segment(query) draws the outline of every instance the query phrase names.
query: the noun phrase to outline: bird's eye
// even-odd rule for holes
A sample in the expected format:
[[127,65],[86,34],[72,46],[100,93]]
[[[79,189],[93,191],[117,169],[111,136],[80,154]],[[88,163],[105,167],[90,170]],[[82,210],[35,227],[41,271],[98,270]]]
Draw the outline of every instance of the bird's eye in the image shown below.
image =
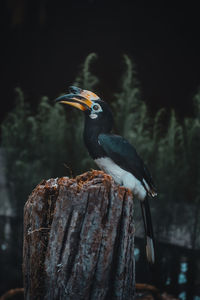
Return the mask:
[[97,104],[96,103],[93,107],[93,111],[94,110],[96,111],[100,109],[100,106]]

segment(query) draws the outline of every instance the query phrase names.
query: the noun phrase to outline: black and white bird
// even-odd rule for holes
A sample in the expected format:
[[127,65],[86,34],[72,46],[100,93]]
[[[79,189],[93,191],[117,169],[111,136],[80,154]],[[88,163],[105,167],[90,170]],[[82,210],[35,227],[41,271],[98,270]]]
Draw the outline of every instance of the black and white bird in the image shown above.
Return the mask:
[[140,200],[144,225],[146,240],[146,253],[148,262],[154,263],[155,259],[154,248],[153,230],[152,226],[151,215],[148,200],[149,196],[153,197],[156,196],[156,190],[150,173],[142,160],[137,153],[135,149],[127,140],[120,136],[112,134],[111,132],[113,124],[113,115],[107,103],[100,99],[97,95],[92,92],[72,86],[69,89],[69,94],[64,95],[57,98],[56,101],[73,106],[83,111],[85,115],[84,137],[84,141],[90,155],[101,170],[112,176],[112,177],[116,183],[130,189],[136,197]]

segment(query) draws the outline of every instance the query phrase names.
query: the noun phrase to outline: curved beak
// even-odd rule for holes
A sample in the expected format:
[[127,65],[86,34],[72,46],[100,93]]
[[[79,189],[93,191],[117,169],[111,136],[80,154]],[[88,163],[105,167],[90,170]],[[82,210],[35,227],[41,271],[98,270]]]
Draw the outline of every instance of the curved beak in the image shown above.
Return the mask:
[[83,111],[85,111],[92,108],[93,100],[95,100],[99,99],[99,97],[93,93],[89,91],[81,89],[77,87],[73,86],[72,86],[70,87],[69,88],[69,92],[71,93],[63,95],[57,98],[55,101],[58,102],[70,105],[79,109]]

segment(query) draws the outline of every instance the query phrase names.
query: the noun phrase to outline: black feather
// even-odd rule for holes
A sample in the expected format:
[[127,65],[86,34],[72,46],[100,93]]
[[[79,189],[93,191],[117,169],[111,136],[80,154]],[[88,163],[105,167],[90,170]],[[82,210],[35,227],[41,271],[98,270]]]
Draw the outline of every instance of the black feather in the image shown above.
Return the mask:
[[[150,173],[140,157],[137,153],[135,149],[127,140],[120,136],[111,134],[99,134],[98,139],[99,143],[102,147],[108,156],[109,157],[118,165],[125,170],[131,173],[139,180],[140,180],[143,185],[143,178],[145,179],[151,189],[155,189],[151,174]],[[147,188],[144,185],[145,189]]]
[[140,201],[143,220],[145,233],[146,245],[146,254],[148,262],[152,264],[155,262],[155,246],[153,232],[152,222],[151,218],[151,214],[149,205],[148,196],[143,200],[145,201]]

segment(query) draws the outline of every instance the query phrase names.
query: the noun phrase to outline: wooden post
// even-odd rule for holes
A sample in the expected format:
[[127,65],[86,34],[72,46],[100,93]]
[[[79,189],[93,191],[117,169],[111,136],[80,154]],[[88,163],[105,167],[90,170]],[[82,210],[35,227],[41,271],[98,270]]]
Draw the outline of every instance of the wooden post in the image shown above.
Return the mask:
[[124,188],[117,186],[109,176],[100,171],[91,171],[72,179],[65,177],[58,179],[51,179],[42,182],[34,189],[25,206],[24,213],[24,243],[23,264],[25,300],[52,300],[57,299],[78,300],[133,299],[135,287],[134,252],[134,233],[135,229],[133,219],[133,200],[131,192]]

